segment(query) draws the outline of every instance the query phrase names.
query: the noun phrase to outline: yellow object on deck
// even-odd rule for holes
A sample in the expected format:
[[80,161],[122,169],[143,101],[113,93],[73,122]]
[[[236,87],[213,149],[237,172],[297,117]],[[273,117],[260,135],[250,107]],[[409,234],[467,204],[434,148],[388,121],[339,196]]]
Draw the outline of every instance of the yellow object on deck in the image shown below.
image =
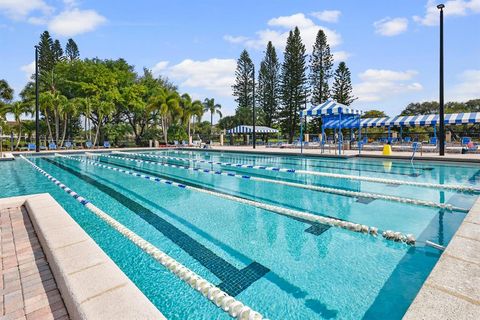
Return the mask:
[[383,148],[383,155],[390,155],[392,154],[392,150],[391,145],[387,144],[388,145],[384,145]]

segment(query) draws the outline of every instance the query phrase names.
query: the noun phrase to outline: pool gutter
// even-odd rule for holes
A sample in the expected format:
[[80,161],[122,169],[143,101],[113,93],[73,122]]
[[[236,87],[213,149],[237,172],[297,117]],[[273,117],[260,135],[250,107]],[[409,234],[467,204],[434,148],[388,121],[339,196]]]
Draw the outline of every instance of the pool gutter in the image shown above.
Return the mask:
[[467,215],[427,279],[408,310],[403,319],[407,320],[422,319],[478,319],[480,311],[480,196]]
[[92,239],[70,216],[48,193],[0,199],[0,208],[7,208],[25,206],[45,254],[71,319],[166,319],[161,313]]

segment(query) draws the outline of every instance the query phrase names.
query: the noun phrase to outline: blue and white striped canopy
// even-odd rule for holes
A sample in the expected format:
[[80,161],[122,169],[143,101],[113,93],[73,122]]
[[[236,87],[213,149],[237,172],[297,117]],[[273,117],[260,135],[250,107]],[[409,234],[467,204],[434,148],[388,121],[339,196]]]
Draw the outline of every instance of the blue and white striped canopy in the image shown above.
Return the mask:
[[[439,122],[439,114],[430,114],[428,115],[404,116],[397,116],[391,119],[389,118],[367,118],[361,120],[361,127],[375,127],[402,126],[436,126]],[[471,124],[480,123],[480,112],[474,112],[470,113],[461,113],[445,114],[445,125],[467,124]]]
[[360,119],[357,117],[349,117],[341,120],[332,118],[331,118],[322,124],[324,129],[328,129],[339,128],[345,129],[358,128],[359,126]]
[[364,128],[367,127],[381,127],[388,126],[387,123],[389,123],[389,117],[383,117],[381,118],[369,118],[361,119],[360,126]]
[[[234,133],[252,133],[253,131],[253,126],[243,125],[241,125],[234,128],[227,130],[227,133],[231,134]],[[255,132],[258,133],[278,133],[278,130],[276,129],[271,128],[263,126],[256,126],[255,128]]]
[[317,106],[312,106],[304,110],[300,111],[300,117],[309,116],[335,115],[341,114],[356,115],[361,115],[363,111],[354,109],[339,103],[333,100],[329,99],[321,104]]

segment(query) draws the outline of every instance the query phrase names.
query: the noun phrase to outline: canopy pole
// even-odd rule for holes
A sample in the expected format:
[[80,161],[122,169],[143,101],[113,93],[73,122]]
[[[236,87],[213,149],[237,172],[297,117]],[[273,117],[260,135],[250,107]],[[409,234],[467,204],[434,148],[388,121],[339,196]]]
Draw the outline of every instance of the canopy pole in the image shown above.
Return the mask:
[[400,126],[400,141],[403,142],[403,126]]
[[342,132],[341,123],[342,118],[341,117],[341,113],[339,113],[339,124],[338,141],[338,147],[339,155],[341,155],[341,140],[342,140],[343,143],[343,139],[341,139],[341,133]]
[[388,144],[391,144],[391,128],[392,127],[388,126],[388,139],[387,137]]
[[300,133],[300,140],[299,138],[301,149],[301,154],[303,154],[303,117],[301,117],[300,120],[301,124]]

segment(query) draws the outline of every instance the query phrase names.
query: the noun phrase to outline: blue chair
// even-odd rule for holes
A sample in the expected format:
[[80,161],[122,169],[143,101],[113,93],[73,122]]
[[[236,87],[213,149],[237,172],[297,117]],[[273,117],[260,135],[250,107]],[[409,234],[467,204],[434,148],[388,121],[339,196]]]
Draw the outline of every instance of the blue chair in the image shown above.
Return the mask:
[[72,147],[72,143],[70,141],[66,141],[64,147],[67,149],[71,149]]
[[36,144],[32,143],[29,143],[27,147],[27,150],[30,151],[35,151],[36,149]]
[[93,146],[92,142],[90,141],[86,141],[85,146],[89,149],[91,149]]
[[404,140],[404,142],[409,143],[411,142],[411,137],[405,137]]
[[437,145],[437,138],[435,137],[431,137],[433,138],[430,138],[429,144],[433,145]]
[[106,148],[110,148],[111,146],[109,141],[104,141],[103,145],[105,149]]
[[54,142],[50,142],[48,147],[50,151],[51,150],[57,150],[57,146]]
[[462,147],[464,145],[467,145],[471,140],[471,138],[469,137],[462,137],[461,140]]
[[176,140],[174,140],[174,145],[177,146],[179,145],[179,142]]
[[420,142],[413,142],[412,144],[412,148],[414,152],[420,149],[422,145]]

